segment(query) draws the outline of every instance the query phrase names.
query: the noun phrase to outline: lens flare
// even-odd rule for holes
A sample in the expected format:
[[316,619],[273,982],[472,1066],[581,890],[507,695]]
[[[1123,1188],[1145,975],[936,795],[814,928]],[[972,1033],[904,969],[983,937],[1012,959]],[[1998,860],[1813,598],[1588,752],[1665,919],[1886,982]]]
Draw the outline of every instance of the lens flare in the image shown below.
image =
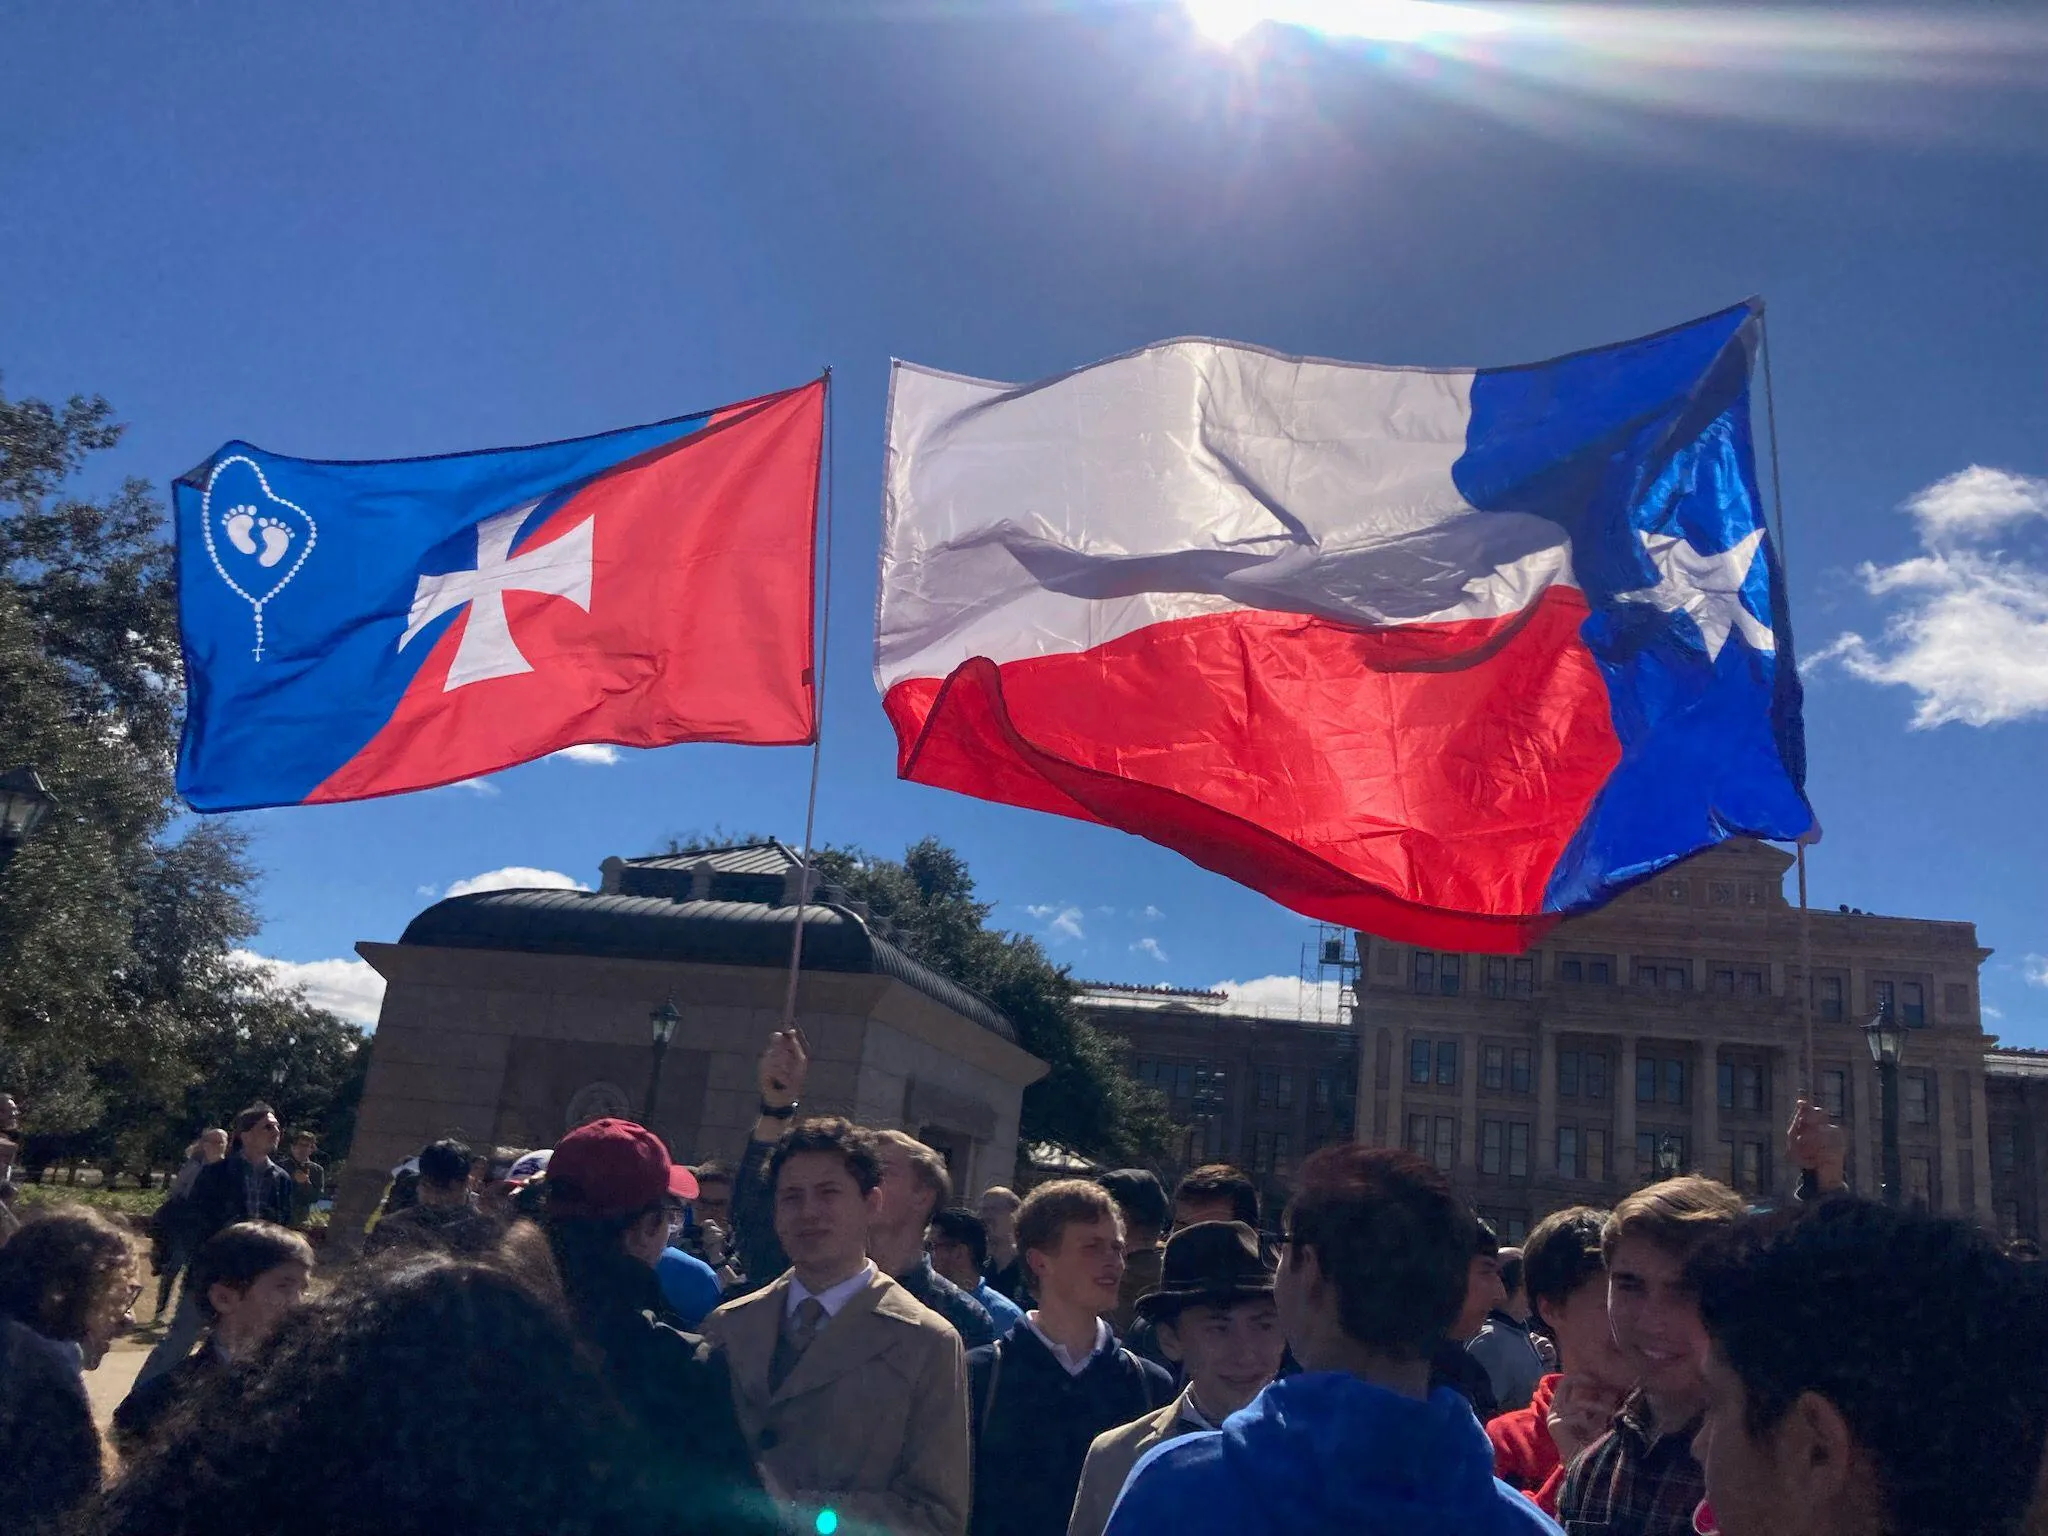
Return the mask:
[[1183,0],[1190,22],[1203,37],[1224,48],[1233,46],[1264,22],[1295,27],[1333,37],[1414,43],[1436,38],[1480,35],[1505,29],[1505,20],[1483,8],[1425,0]]

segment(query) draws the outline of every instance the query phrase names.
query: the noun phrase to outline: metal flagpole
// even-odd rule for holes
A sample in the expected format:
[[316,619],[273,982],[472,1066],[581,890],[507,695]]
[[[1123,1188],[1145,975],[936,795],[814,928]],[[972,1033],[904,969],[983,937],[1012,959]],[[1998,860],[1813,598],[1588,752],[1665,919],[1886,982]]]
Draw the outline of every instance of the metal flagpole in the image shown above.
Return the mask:
[[821,764],[832,581],[834,456],[834,416],[831,393],[832,369],[824,368],[824,454],[822,466],[824,535],[823,540],[823,573],[819,631],[814,666],[814,734],[800,868],[797,913],[793,934],[781,1028],[786,1031],[794,1027],[804,936],[806,910],[812,887],[812,858],[815,815]]
[[[1812,1013],[1814,986],[1810,917],[1808,902],[1806,855],[1807,837],[1803,836],[1795,842],[1799,912],[1799,934],[1802,977],[1801,1011],[1803,1034],[1802,1097],[1814,1102],[1817,1080]],[[1787,586],[1787,602],[1789,607],[1789,569],[1784,523],[1778,439],[1775,418],[1775,400],[1769,347],[1767,314],[1759,307],[1759,332],[1771,474],[1772,500],[1780,574]]]

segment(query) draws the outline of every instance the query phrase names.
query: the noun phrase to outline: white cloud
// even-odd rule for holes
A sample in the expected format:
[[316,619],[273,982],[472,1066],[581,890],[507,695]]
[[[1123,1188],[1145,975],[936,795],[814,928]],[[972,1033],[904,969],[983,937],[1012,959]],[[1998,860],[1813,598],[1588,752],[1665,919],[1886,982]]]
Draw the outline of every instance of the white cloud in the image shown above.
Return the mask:
[[1138,915],[1143,921],[1159,921],[1165,916],[1160,909],[1153,905],[1147,904]]
[[1025,909],[1030,916],[1046,925],[1049,935],[1056,940],[1081,940],[1085,938],[1084,915],[1080,907],[1073,905],[1050,905],[1029,905]]
[[509,866],[450,883],[444,894],[448,898],[492,891],[535,888],[577,890],[589,890],[589,886],[561,872],[524,866]]
[[368,1028],[376,1024],[386,982],[365,960],[344,958],[335,958],[304,962],[281,961],[240,949],[233,951],[234,958],[263,971],[282,985],[302,988],[309,1002],[328,1010],[347,1021]]
[[416,885],[416,895],[422,898],[431,900],[439,897],[440,893],[439,887],[429,884]]
[[1270,975],[1245,981],[1225,980],[1213,983],[1210,990],[1226,993],[1238,1010],[1266,1017],[1319,1020],[1335,1023],[1341,1022],[1340,986],[1337,982],[1306,983],[1296,976]]
[[599,744],[586,744],[567,747],[549,755],[552,757],[579,764],[597,766],[612,766],[618,764],[622,759],[619,749],[611,745]]
[[1996,1022],[2002,1020],[2005,1016],[2002,1010],[1988,1003],[1980,1005],[1980,1012],[1983,1018]]
[[2048,957],[2040,954],[2028,954],[2023,961],[2023,973],[2026,983],[2031,986],[2048,988]]
[[499,787],[483,778],[471,778],[454,782],[444,787],[452,789],[460,789],[469,791],[481,797],[494,797],[500,793]]
[[1924,729],[1951,722],[1983,726],[2048,714],[2048,559],[1982,544],[1995,533],[2018,531],[2032,518],[2048,518],[2048,481],[1974,465],[1916,493],[1902,508],[1914,518],[1924,553],[1892,565],[1863,564],[1857,572],[1869,594],[1895,604],[1882,636],[1876,643],[1846,632],[1812,658],[1816,665],[1836,660],[1853,675],[1872,683],[1910,688],[1920,697],[1911,724]]
[[1130,946],[1132,952],[1145,955],[1158,962],[1165,963],[1168,958],[1157,940],[1147,935]]

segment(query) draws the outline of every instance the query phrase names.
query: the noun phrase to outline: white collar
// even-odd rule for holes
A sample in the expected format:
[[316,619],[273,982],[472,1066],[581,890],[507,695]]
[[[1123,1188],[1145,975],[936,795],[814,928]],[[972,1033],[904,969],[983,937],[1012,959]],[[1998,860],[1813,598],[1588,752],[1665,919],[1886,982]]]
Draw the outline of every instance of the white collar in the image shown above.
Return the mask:
[[1181,1422],[1201,1431],[1213,1431],[1221,1427],[1206,1418],[1195,1402],[1191,1384],[1182,1391],[1177,1404],[1177,1418]]
[[867,1261],[854,1275],[818,1293],[811,1292],[792,1270],[785,1309],[786,1315],[793,1315],[803,1300],[813,1298],[819,1302],[828,1318],[835,1317],[847,1302],[870,1282],[876,1271],[872,1261]]
[[1051,1338],[1041,1329],[1037,1321],[1037,1311],[1033,1309],[1025,1314],[1026,1325],[1040,1340],[1070,1376],[1077,1376],[1087,1369],[1093,1358],[1114,1342],[1113,1332],[1107,1322],[1100,1318],[1096,1318],[1096,1334],[1094,1344],[1088,1352],[1077,1360],[1068,1349]]

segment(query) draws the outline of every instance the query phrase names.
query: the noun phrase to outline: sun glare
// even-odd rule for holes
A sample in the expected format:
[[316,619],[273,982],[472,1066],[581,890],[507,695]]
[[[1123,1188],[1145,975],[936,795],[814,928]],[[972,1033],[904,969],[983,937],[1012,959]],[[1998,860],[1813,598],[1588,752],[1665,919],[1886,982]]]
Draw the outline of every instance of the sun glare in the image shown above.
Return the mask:
[[1199,35],[1219,46],[1230,48],[1264,22],[1297,27],[1330,36],[1397,42],[1418,42],[1441,36],[1468,36],[1499,30],[1504,24],[1489,12],[1474,7],[1433,0],[1184,0],[1185,11]]

